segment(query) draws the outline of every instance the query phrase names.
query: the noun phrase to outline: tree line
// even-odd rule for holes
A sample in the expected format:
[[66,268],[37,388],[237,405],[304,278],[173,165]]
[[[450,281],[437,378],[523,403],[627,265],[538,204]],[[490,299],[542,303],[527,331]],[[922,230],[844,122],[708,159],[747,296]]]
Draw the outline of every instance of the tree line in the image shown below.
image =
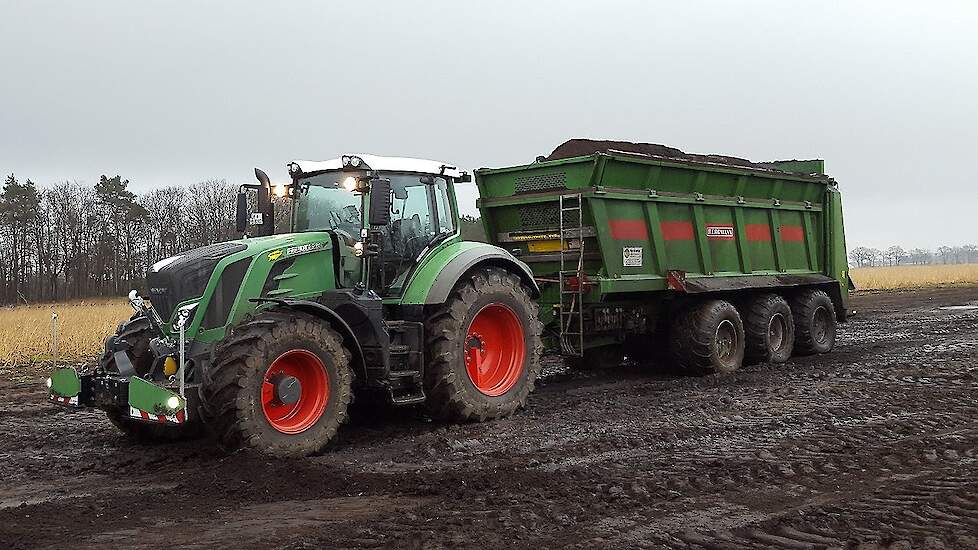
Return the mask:
[[897,245],[882,249],[867,247],[857,247],[849,252],[850,267],[867,267],[909,265],[948,264],[963,264],[978,263],[978,246],[970,244],[961,246],[941,246],[933,250],[918,248],[907,250]]
[[125,295],[129,289],[141,286],[148,266],[160,259],[185,250],[236,237],[234,230],[235,187],[220,179],[206,180],[190,187],[168,186],[137,195],[129,190],[129,181],[119,176],[102,176],[93,187],[67,181],[48,187],[40,187],[29,179],[22,181],[12,174],[5,179],[0,197],[0,244],[6,252],[0,259],[0,303],[7,304],[103,296]]
[[[5,252],[0,258],[0,304],[28,303],[102,296],[119,296],[142,286],[148,267],[158,260],[187,250],[239,237],[234,228],[236,187],[223,179],[211,179],[189,186],[168,186],[137,195],[129,189],[129,181],[119,176],[102,176],[93,187],[67,181],[48,187],[41,187],[29,179],[21,180],[12,174],[5,178],[0,196],[0,245]],[[944,263],[978,263],[978,245],[942,246],[932,251],[918,248],[907,251],[896,245],[884,250],[859,246],[850,252],[851,266],[856,267],[891,265]],[[486,241],[480,218],[463,215],[460,224],[463,237],[470,240]],[[288,205],[281,199],[276,207],[276,227],[284,228],[289,215]]]

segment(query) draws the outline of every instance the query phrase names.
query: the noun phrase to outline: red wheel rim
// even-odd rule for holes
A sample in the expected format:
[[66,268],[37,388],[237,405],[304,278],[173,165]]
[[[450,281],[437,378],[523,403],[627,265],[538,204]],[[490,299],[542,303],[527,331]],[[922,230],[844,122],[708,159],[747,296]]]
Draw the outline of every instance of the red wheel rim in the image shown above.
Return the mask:
[[523,373],[525,354],[525,344],[522,324],[513,310],[503,304],[495,303],[484,307],[478,312],[468,328],[464,343],[464,357],[467,373],[474,386],[482,393],[489,396],[501,396],[514,387]]
[[[329,382],[327,370],[322,360],[315,354],[307,350],[295,349],[284,353],[274,360],[265,373],[261,389],[261,403],[263,412],[270,425],[279,432],[287,434],[297,434],[313,426],[324,413],[329,397]],[[293,403],[283,403],[277,399],[272,378],[282,375],[291,376],[297,379],[300,385],[300,393],[297,401]]]

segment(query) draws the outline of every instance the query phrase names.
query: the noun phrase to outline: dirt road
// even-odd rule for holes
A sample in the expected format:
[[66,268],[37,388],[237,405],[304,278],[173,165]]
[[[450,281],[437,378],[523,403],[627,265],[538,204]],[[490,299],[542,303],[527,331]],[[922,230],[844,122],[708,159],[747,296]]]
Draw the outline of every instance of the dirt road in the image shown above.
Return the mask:
[[243,453],[225,456],[203,442],[150,448],[129,445],[98,412],[68,412],[45,402],[42,385],[0,381],[0,548],[190,548],[457,547],[532,548],[604,547],[611,548],[978,548],[978,307],[978,293],[978,289],[946,289],[921,292],[859,295],[853,302],[860,314],[843,327],[837,352],[775,367],[761,364],[724,377],[685,378],[627,366],[595,373],[565,373],[553,364],[526,411],[506,421],[458,426],[431,423],[409,410],[362,418],[344,429],[334,449],[322,456],[292,461],[273,461]]

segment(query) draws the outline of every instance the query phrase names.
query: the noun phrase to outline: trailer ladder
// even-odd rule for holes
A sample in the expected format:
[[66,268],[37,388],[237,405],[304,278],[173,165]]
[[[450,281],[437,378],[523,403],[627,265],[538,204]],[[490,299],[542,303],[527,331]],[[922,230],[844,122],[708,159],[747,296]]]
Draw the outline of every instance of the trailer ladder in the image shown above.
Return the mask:
[[562,354],[570,356],[582,356],[584,349],[583,341],[584,337],[582,306],[584,290],[584,275],[583,268],[584,252],[582,198],[580,193],[559,195],[560,267],[558,277],[560,300],[560,339]]

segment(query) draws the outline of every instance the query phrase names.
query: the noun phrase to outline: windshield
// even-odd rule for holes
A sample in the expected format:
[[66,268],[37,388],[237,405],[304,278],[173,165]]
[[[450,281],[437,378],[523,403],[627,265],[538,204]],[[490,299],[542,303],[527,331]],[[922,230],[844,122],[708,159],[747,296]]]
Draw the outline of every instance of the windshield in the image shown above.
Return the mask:
[[295,203],[294,231],[310,231],[340,229],[354,236],[358,235],[361,225],[361,201],[360,194],[346,190],[341,184],[342,172],[333,172],[318,175],[300,180],[300,184],[308,186],[308,190],[302,193]]

